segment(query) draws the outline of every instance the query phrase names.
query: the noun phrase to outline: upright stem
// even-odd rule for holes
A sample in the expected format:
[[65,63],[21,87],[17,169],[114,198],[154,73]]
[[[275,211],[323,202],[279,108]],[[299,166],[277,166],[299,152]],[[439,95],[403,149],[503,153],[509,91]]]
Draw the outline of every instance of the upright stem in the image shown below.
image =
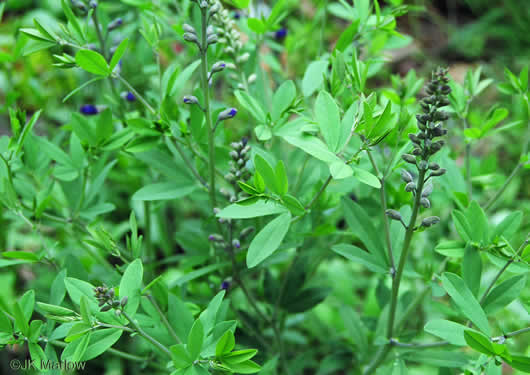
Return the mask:
[[101,50],[102,55],[107,59],[107,52],[105,46],[105,39],[103,36],[97,14],[97,9],[94,9],[93,13],[92,14],[92,20],[93,20],[97,35],[100,44]]
[[200,51],[201,55],[201,82],[204,99],[204,112],[206,119],[208,134],[208,158],[209,180],[209,192],[210,202],[212,209],[216,207],[215,169],[215,145],[214,130],[211,117],[210,100],[210,94],[208,84],[208,68],[207,49],[208,51],[207,36],[208,10],[205,8],[201,8],[201,37],[202,39]]
[[372,374],[374,371],[383,361],[393,345],[395,344],[393,340],[394,326],[400,284],[404,269],[414,230],[415,225],[419,211],[420,206],[421,194],[423,189],[426,170],[424,169],[420,169],[418,179],[418,183],[411,217],[406,230],[403,246],[397,270],[392,281],[392,289],[390,309],[387,328],[387,335],[388,343],[379,350],[374,359],[362,373],[366,375]]
[[[471,160],[471,145],[470,143],[466,143],[465,150],[465,161],[466,175],[466,179],[467,195],[468,201],[472,201],[472,187]],[[465,117],[463,118],[464,130],[468,128],[469,126]]]
[[171,352],[162,344],[144,331],[143,330],[125,311],[122,311],[122,313],[125,317],[131,324],[134,328],[137,333],[144,338],[163,352],[169,357],[171,358]]
[[392,249],[392,245],[390,235],[390,228],[387,215],[386,214],[387,206],[386,199],[385,182],[385,178],[382,174],[380,178],[380,172],[371,153],[369,149],[366,149],[370,161],[379,180],[381,185],[380,189],[380,197],[382,209],[382,213],[385,230],[385,235],[387,246],[388,255],[391,266],[391,275],[394,275],[396,271],[394,258]]

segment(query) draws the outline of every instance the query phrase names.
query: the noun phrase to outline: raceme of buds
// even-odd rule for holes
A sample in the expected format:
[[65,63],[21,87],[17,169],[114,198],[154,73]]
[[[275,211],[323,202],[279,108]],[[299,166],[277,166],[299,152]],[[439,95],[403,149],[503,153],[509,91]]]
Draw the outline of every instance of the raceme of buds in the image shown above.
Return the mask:
[[237,112],[237,109],[233,108],[229,108],[219,113],[217,120],[217,124],[218,123],[225,120],[230,119],[236,116]]
[[98,305],[101,312],[109,311],[111,309],[115,309],[116,316],[121,314],[121,309],[127,304],[128,298],[126,295],[121,300],[115,299],[115,294],[114,289],[108,287],[104,285],[103,286],[99,286],[93,289],[95,297],[98,301]]
[[[243,138],[240,142],[232,142],[231,147],[232,149],[229,154],[231,159],[230,164],[230,173],[226,176],[228,181],[231,183],[236,193],[233,200],[237,200],[237,198],[242,198],[243,194],[240,190],[238,183],[238,181],[245,182],[250,178],[251,174],[246,165],[250,157],[250,146],[247,139]],[[240,237],[243,238],[248,234],[241,232]],[[252,227],[247,230],[253,230]]]

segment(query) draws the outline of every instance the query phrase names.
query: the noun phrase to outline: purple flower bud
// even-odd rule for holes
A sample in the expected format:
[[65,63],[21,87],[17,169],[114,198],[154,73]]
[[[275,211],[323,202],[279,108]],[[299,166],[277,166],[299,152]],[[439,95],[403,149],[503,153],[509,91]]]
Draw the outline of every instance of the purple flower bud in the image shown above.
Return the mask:
[[241,14],[240,13],[236,11],[235,13],[234,11],[233,17],[234,19],[239,20],[241,18]]
[[93,0],[91,2],[90,0],[89,6],[94,9],[97,8],[98,4],[97,1]]
[[216,73],[221,71],[225,69],[226,67],[226,63],[223,61],[218,61],[220,62],[216,62],[212,67],[212,73]]
[[238,239],[234,239],[232,242],[232,245],[237,249],[239,249],[241,246],[240,241]]
[[132,102],[136,100],[136,98],[132,92],[127,92],[126,96],[125,97],[126,100],[130,102]]
[[88,104],[81,106],[80,111],[80,113],[81,113],[85,115],[95,115],[99,113],[99,111],[97,107],[93,105],[89,104]]
[[275,32],[275,39],[279,40],[283,40],[287,35],[287,29],[285,28],[281,28]]
[[183,99],[183,103],[188,104],[198,104],[198,98],[194,96],[184,96]]
[[119,27],[123,24],[123,20],[124,19],[120,18],[115,19],[115,20],[108,24],[108,28],[107,26],[108,31],[111,31]]
[[230,282],[229,282],[225,280],[225,282],[224,280],[221,284],[221,289],[224,290],[228,290],[228,289],[230,286]]
[[223,121],[227,119],[230,119],[236,116],[237,112],[237,109],[233,108],[228,108],[220,113],[218,117],[217,122],[219,122]]

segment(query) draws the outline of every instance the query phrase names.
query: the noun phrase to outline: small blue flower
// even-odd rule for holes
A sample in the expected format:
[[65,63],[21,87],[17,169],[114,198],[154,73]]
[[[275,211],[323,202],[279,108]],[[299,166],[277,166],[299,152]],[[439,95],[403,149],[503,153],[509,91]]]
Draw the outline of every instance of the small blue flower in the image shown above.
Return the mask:
[[123,20],[124,19],[120,18],[115,19],[115,20],[108,24],[108,28],[107,26],[108,31],[111,31],[119,27],[123,24]]
[[184,96],[183,99],[183,103],[186,104],[198,104],[198,98],[194,96]]
[[99,111],[97,107],[93,105],[89,104],[88,104],[81,106],[80,111],[80,113],[81,113],[85,115],[95,115],[99,113]]
[[136,99],[135,95],[131,92],[126,92],[128,93],[125,93],[123,97],[124,97],[124,99],[130,102],[134,102]]
[[275,32],[275,39],[279,40],[283,40],[287,35],[287,29],[285,28],[281,28]]
[[218,123],[225,120],[230,119],[236,116],[237,112],[237,109],[233,108],[229,108],[219,113],[219,115],[217,120],[217,124]]
[[234,11],[233,17],[234,19],[239,20],[241,18],[241,14],[240,13],[236,11],[235,13]]
[[225,280],[225,282],[224,280],[221,284],[221,289],[224,290],[228,290],[228,289],[230,286],[230,282],[229,282]]

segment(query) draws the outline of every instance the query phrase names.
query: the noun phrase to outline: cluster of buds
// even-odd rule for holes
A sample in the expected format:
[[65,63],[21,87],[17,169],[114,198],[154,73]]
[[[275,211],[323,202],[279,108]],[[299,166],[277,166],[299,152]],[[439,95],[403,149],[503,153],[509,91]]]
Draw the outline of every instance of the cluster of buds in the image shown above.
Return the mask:
[[98,301],[98,306],[100,307],[100,311],[103,312],[113,309],[115,310],[115,315],[120,316],[122,309],[126,306],[128,299],[125,295],[121,300],[115,299],[114,289],[108,287],[104,285],[94,288],[95,297]]
[[[223,52],[230,57],[232,62],[226,64],[228,68],[234,71],[231,75],[231,78],[237,82],[238,89],[244,89],[256,81],[257,76],[253,74],[246,78],[236,73],[237,71],[241,69],[240,65],[248,61],[250,54],[243,51],[243,45],[240,33],[233,18],[227,9],[224,9],[219,0],[214,0],[219,6],[219,10],[213,17],[213,22],[217,29],[217,33],[219,36],[219,42],[225,45]],[[243,79],[247,82],[242,81]]]
[[243,138],[240,142],[232,142],[231,147],[232,149],[229,154],[231,158],[230,165],[230,172],[225,177],[226,180],[231,183],[234,188],[234,194],[225,191],[221,192],[228,197],[229,201],[233,202],[240,198],[238,195],[241,191],[238,184],[238,181],[246,182],[250,178],[251,174],[247,167],[247,163],[250,158],[250,146],[247,138]]
[[[439,68],[433,73],[432,80],[427,84],[426,91],[429,96],[420,101],[423,113],[416,116],[419,130],[418,134],[409,134],[409,139],[413,142],[414,148],[411,154],[403,154],[402,159],[406,162],[415,166],[419,172],[416,180],[410,172],[405,169],[401,170],[401,178],[405,184],[405,191],[410,192],[415,195],[418,203],[424,208],[431,208],[429,197],[433,190],[432,183],[426,184],[430,178],[444,175],[447,171],[434,162],[429,162],[429,158],[442,148],[444,141],[436,139],[447,134],[447,130],[443,128],[443,121],[448,120],[448,114],[439,109],[449,104],[448,96],[451,91],[447,79],[448,69]],[[429,227],[439,222],[439,218],[435,216],[424,218],[421,224],[422,227]],[[390,219],[400,221],[405,225],[398,211],[387,209],[386,214]]]
[[[254,227],[247,227],[240,231],[239,235],[234,238],[230,241],[226,239],[222,234],[215,233],[208,235],[208,240],[213,243],[216,247],[225,249],[226,250],[236,249],[236,250],[241,248],[241,242],[247,238],[250,234],[254,232]],[[223,224],[232,225],[232,221],[230,219],[226,219],[220,218],[219,222]],[[218,213],[220,209],[215,208],[214,213]]]

